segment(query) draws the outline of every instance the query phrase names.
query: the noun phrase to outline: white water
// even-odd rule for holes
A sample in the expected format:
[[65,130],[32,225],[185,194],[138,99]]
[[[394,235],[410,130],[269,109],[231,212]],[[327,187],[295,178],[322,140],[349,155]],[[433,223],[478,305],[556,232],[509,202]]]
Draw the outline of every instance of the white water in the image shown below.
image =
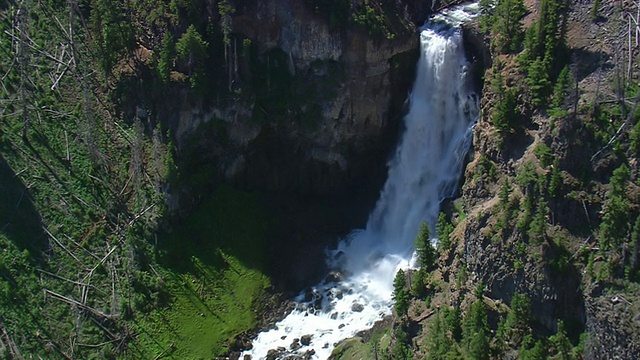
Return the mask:
[[[421,54],[417,67],[416,79],[410,98],[410,109],[404,120],[404,134],[389,167],[388,179],[364,230],[356,230],[334,250],[328,252],[328,265],[341,274],[340,279],[326,279],[315,287],[311,293],[302,293],[296,300],[298,307],[271,330],[263,332],[253,341],[253,349],[246,352],[254,359],[264,359],[269,349],[285,348],[278,356],[283,357],[289,354],[303,354],[312,349],[316,352],[313,358],[327,359],[338,342],[372,326],[375,322],[392,313],[392,281],[398,269],[409,267],[413,254],[413,243],[421,222],[426,221],[432,229],[442,200],[453,195],[457,187],[465,155],[470,145],[473,124],[478,114],[477,96],[470,89],[468,67],[462,44],[462,36],[458,25],[470,17],[460,10],[455,10],[446,15],[439,15],[421,30]],[[294,351],[289,348],[294,339],[304,335],[313,335],[310,344]]]

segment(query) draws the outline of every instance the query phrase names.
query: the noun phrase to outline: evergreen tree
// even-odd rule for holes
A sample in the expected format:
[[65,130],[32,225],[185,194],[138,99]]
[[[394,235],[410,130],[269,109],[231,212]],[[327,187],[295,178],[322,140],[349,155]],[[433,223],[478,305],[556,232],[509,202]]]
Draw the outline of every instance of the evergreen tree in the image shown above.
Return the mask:
[[574,359],[572,351],[573,347],[566,333],[563,320],[558,320],[557,325],[557,330],[556,334],[550,337],[551,342],[555,348],[557,355],[553,358],[561,360],[570,360]]
[[169,31],[166,31],[163,37],[162,42],[162,46],[158,60],[158,64],[157,69],[161,80],[166,83],[169,81],[169,77],[175,52],[175,43],[174,39],[172,35]]
[[500,214],[498,226],[501,229],[506,230],[511,226],[511,222],[513,213],[510,200],[510,195],[513,189],[509,180],[510,179],[506,179],[501,186],[499,193],[499,204]]
[[97,59],[106,74],[109,75],[115,63],[123,57],[135,47],[135,32],[131,20],[127,15],[131,13],[127,7],[127,5],[120,1],[91,0],[91,6],[90,25],[96,37],[95,44],[98,55]]
[[627,165],[623,164],[614,171],[610,179],[610,187],[603,209],[603,215],[600,227],[600,237],[599,235],[601,249],[604,250],[620,245],[623,239],[626,237],[629,230],[629,203],[626,197],[626,185],[630,176],[630,172]]
[[451,335],[452,340],[457,342],[461,340],[462,332],[460,317],[460,308],[457,306],[450,310],[447,306],[444,310],[444,321],[446,329]]
[[563,182],[560,171],[559,161],[556,158],[551,169],[549,184],[549,195],[554,198],[560,197],[560,193]]
[[526,13],[526,9],[522,0],[498,0],[490,20],[492,24],[493,42],[494,46],[501,52],[506,53],[514,53],[519,51],[522,41],[523,33],[521,20]]
[[489,332],[486,311],[483,300],[478,300],[472,304],[472,305],[464,320],[462,338],[462,344],[470,359],[489,359]]
[[418,262],[420,266],[429,269],[435,264],[436,260],[436,253],[431,243],[429,227],[425,222],[421,223],[419,232],[415,241],[415,246],[418,258]]
[[527,334],[530,333],[531,311],[531,302],[529,297],[525,294],[515,293],[512,298],[510,304],[511,310],[507,316],[504,324],[505,338],[513,341],[516,345],[520,343]]
[[553,95],[551,106],[553,108],[559,108],[563,106],[565,101],[570,84],[572,80],[570,71],[568,66],[564,66],[558,77],[554,86]]
[[539,340],[534,342],[533,338],[529,334],[526,341],[523,341],[523,345],[519,348],[519,359],[526,360],[547,360],[547,350],[542,341]]
[[546,202],[544,198],[540,197],[536,208],[536,212],[531,222],[528,233],[530,240],[535,244],[539,244],[543,242],[546,238],[548,207]]
[[395,340],[395,344],[392,349],[391,358],[395,360],[409,360],[413,358],[411,350],[407,344],[409,341],[408,336],[406,332],[400,323],[395,329],[394,334]]
[[518,108],[518,101],[516,89],[511,88],[504,91],[503,95],[498,97],[498,102],[492,116],[492,124],[502,133],[510,132],[516,122],[521,117]]
[[495,5],[495,0],[480,0],[479,3],[480,22],[481,30],[485,32],[491,28],[492,17],[494,13]]
[[394,285],[394,290],[392,296],[395,301],[395,309],[398,316],[402,317],[407,315],[409,304],[409,298],[407,292],[405,288],[406,284],[406,276],[404,271],[401,268],[396,274],[393,285]]
[[427,288],[428,274],[425,268],[421,268],[415,271],[412,279],[412,283],[411,290],[413,295],[418,298],[423,298],[426,294]]
[[194,25],[190,25],[177,42],[176,47],[178,58],[186,61],[187,65],[190,69],[194,67],[203,61],[204,61],[207,55],[207,50],[208,44],[196,29]]
[[633,129],[630,134],[630,143],[629,141],[630,149],[631,151],[633,156],[637,158],[640,158],[640,121],[635,120],[637,121],[636,122]]
[[442,212],[441,212],[438,218],[436,226],[436,230],[438,237],[438,247],[441,253],[442,252],[449,250],[451,246],[450,236],[454,229],[453,225],[446,219],[446,215]]
[[442,319],[441,313],[437,312],[433,321],[430,325],[428,334],[427,343],[428,356],[427,359],[432,360],[442,359],[446,357],[446,355],[451,349],[453,345],[453,341],[447,336],[447,329]]
[[533,99],[533,104],[537,106],[541,106],[546,103],[546,101],[551,83],[549,79],[549,74],[546,64],[540,59],[535,59],[529,64],[527,76],[525,80],[529,86]]

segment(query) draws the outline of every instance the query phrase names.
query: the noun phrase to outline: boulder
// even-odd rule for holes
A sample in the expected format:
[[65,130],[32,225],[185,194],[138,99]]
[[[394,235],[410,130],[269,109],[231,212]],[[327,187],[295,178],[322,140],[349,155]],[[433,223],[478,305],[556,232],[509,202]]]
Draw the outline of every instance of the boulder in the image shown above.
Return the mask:
[[307,335],[303,335],[300,340],[300,343],[305,346],[308,346],[310,343],[313,336],[314,335],[309,334]]

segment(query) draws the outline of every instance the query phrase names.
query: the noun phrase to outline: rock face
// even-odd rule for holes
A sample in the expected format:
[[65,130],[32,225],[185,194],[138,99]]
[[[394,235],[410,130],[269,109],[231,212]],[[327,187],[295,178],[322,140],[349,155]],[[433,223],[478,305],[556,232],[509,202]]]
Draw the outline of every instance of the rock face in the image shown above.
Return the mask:
[[[370,28],[353,23],[353,12],[342,25],[332,25],[324,12],[315,10],[312,5],[321,1],[298,0],[232,1],[235,11],[228,16],[229,32],[227,45],[218,45],[220,59],[211,59],[207,72],[214,73],[210,92],[199,98],[186,88],[172,95],[154,113],[167,112],[162,128],[170,129],[176,148],[176,162],[184,179],[169,191],[169,210],[186,214],[207,190],[224,181],[239,188],[260,191],[270,196],[283,225],[268,251],[274,260],[273,272],[298,289],[319,279],[325,267],[323,249],[328,238],[335,239],[350,229],[363,225],[385,178],[387,160],[398,138],[404,105],[414,79],[415,67],[419,54],[419,37],[417,27],[426,17],[429,10],[426,4],[405,0],[390,2],[383,7],[389,28],[387,33],[369,34]],[[217,28],[219,14],[214,7],[209,14]]]
[[[418,35],[408,11],[416,11],[410,1],[398,1],[389,12],[397,21],[392,35],[371,35],[363,28],[349,23],[339,28],[333,27],[304,0],[237,1],[231,20],[232,28],[228,59],[238,63],[232,66],[229,85],[234,91],[235,101],[182,106],[170,125],[175,136],[180,155],[198,154],[198,160],[184,160],[190,168],[211,167],[214,179],[230,181],[243,188],[289,192],[329,194],[344,188],[374,181],[380,182],[384,174],[385,159],[396,139],[402,113],[402,105],[412,82],[418,53]],[[424,7],[417,12],[424,18],[427,12]]]

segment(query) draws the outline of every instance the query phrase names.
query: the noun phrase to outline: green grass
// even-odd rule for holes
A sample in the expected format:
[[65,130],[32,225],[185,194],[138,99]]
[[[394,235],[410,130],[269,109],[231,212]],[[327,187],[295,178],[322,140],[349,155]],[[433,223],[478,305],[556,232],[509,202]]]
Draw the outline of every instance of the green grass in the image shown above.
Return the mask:
[[163,279],[164,287],[172,296],[167,306],[155,309],[145,315],[137,314],[135,321],[138,332],[139,352],[157,355],[164,351],[174,359],[207,359],[223,354],[229,350],[230,341],[237,335],[255,327],[257,320],[256,308],[266,295],[265,289],[270,286],[269,278],[263,274],[262,254],[269,225],[268,216],[256,195],[238,191],[228,187],[221,187],[183,223],[171,233],[159,239],[161,269],[156,269]]
[[340,359],[344,360],[353,359],[369,359],[373,358],[373,353],[370,345],[362,342],[362,339],[358,337],[354,337],[344,341],[333,350],[332,355],[335,359]]

